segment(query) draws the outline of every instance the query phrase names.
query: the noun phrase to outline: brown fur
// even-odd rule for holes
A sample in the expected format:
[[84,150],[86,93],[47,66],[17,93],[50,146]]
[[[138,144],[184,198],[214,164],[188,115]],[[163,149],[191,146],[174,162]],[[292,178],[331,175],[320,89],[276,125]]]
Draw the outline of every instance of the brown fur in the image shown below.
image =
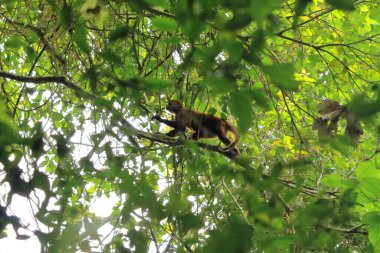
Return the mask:
[[[238,131],[229,123],[225,120],[215,116],[211,114],[203,113],[184,107],[180,101],[176,100],[170,100],[166,108],[169,112],[173,113],[177,116],[174,121],[166,120],[157,115],[153,116],[152,119],[155,119],[162,123],[174,128],[173,130],[167,133],[167,135],[173,137],[178,136],[181,132],[185,132],[186,127],[194,131],[192,139],[197,141],[202,138],[213,138],[218,137],[220,141],[221,141],[228,146],[222,150],[227,151],[232,151],[235,153],[239,154],[238,148],[236,147],[239,142],[240,138]],[[227,136],[228,131],[232,132],[235,136],[235,140],[232,142]]]

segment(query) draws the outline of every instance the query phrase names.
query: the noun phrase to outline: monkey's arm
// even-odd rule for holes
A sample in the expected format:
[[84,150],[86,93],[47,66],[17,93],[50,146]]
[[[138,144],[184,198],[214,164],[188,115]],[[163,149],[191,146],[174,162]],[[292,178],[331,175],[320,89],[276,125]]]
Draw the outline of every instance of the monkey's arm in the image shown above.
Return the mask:
[[156,120],[169,126],[176,129],[180,129],[181,128],[179,123],[177,122],[179,121],[174,121],[163,119],[158,115],[154,115],[152,118],[152,119],[156,119]]

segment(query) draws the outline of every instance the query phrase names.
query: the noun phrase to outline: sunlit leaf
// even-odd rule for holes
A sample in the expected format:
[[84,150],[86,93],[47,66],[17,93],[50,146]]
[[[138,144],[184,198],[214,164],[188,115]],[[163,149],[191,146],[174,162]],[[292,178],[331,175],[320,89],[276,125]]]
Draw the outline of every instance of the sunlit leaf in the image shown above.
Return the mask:
[[380,247],[380,225],[378,224],[371,224],[369,227],[369,239],[371,242],[374,248],[376,249]]
[[368,212],[370,213],[366,213],[362,218],[362,222],[365,224],[376,224],[380,225],[380,212]]

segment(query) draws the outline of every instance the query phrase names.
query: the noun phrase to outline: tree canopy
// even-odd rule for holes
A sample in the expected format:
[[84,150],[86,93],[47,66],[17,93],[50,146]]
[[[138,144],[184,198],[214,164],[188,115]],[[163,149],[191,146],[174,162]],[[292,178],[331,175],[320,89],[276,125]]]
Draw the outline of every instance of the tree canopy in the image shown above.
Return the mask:
[[[3,238],[13,229],[19,240],[39,239],[42,252],[158,252],[380,252],[380,118],[380,2],[367,0],[112,0],[34,0],[24,1],[8,0],[0,4],[0,231]],[[169,99],[177,99],[193,110],[216,115],[236,125],[241,135],[240,156],[232,157],[222,150],[217,139],[194,141],[185,136],[174,138],[160,134],[169,130],[150,118],[156,114],[168,117],[165,107]],[[93,211],[94,203],[101,198],[113,199],[112,212],[102,218]],[[29,203],[33,221],[29,222],[15,212],[16,197]],[[106,233],[102,230],[105,226],[112,228]]]

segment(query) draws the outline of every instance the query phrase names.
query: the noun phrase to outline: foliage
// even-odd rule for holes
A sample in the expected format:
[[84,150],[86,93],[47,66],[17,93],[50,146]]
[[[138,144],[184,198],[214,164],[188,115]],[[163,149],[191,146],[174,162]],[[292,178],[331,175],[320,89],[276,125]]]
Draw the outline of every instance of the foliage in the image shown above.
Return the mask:
[[[380,190],[379,149],[380,5],[377,1],[349,0],[233,0],[144,0],[116,1],[99,0],[45,1],[38,0],[24,1],[8,0],[0,5],[0,108],[0,228],[3,238],[13,228],[21,241],[36,236],[41,244],[41,252],[238,252],[377,252],[380,248]],[[167,131],[148,119],[156,113],[163,114],[166,101],[171,98],[180,99],[188,106],[199,111],[212,113],[236,123],[242,134],[241,155],[235,159],[225,156],[215,140],[203,140],[198,143],[181,138],[175,139],[159,135],[158,131]],[[339,102],[361,121],[364,133],[356,145],[344,133],[344,125],[340,121],[333,136],[321,139],[312,126],[318,115],[318,103],[327,98]],[[28,224],[14,213],[16,195],[28,201],[33,211],[33,224]],[[94,202],[105,197],[113,198],[112,213],[105,217],[98,216],[93,209]],[[108,234],[101,231],[107,225],[113,228]]]

